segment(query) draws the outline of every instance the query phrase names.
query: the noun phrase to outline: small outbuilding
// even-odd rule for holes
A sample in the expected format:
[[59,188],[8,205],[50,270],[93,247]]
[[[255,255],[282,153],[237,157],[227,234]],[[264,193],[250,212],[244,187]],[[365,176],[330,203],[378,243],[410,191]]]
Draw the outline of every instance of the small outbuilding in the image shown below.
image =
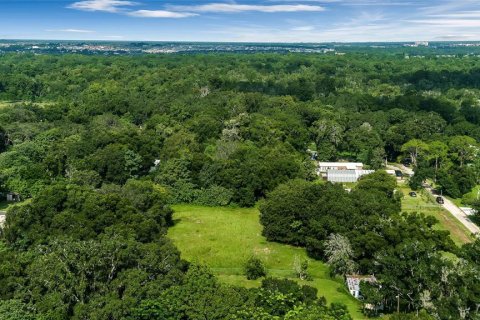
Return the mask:
[[19,194],[17,193],[9,192],[8,194],[7,192],[6,198],[7,202],[20,202],[21,200],[21,198]]
[[357,299],[361,299],[360,283],[363,282],[376,283],[377,281],[374,275],[347,275],[346,278],[346,282],[348,289],[352,296],[356,298]]
[[478,211],[474,209],[469,207],[460,207],[460,210],[468,216],[472,216],[476,214],[477,212]]

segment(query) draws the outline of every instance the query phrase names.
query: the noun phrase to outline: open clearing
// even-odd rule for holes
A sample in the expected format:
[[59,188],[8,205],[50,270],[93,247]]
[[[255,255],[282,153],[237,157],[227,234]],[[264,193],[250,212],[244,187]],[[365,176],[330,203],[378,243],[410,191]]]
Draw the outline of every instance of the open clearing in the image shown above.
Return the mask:
[[47,106],[52,105],[55,103],[53,102],[38,102],[20,101],[0,101],[0,109],[14,106],[24,104],[32,104],[39,107],[43,107]]
[[[301,248],[266,241],[266,239],[261,235],[262,227],[259,221],[259,214],[258,209],[252,208],[248,209],[216,208],[186,205],[176,205],[174,217],[176,223],[174,227],[170,228],[168,235],[182,253],[182,257],[188,261],[197,262],[209,266],[213,271],[224,283],[248,287],[259,286],[260,280],[255,281],[247,280],[243,273],[243,263],[252,255],[256,255],[264,261],[270,275],[276,277],[295,279],[293,272],[293,263],[296,256],[302,259],[307,258],[305,250]],[[346,304],[354,319],[364,319],[360,310],[360,305],[348,292],[341,279],[331,279],[328,268],[323,262],[309,259],[309,271],[314,281],[297,281],[300,283],[309,285],[317,288],[320,296],[326,297],[328,302],[340,302]]]
[[458,246],[466,243],[472,242],[474,239],[470,232],[449,212],[440,206],[436,204],[432,197],[424,190],[417,192],[417,197],[411,197],[408,193],[412,190],[405,185],[400,185],[399,188],[405,196],[402,202],[402,212],[415,212],[422,213],[433,216],[439,220],[439,224],[435,227],[441,230],[448,230],[452,239]]

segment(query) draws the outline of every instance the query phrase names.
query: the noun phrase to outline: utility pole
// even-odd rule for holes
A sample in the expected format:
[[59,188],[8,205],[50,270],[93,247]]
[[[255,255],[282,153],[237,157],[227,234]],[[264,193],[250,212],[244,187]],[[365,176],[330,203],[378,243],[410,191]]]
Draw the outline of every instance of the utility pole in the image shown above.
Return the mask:
[[400,296],[398,295],[396,296],[397,300],[397,313],[400,313]]

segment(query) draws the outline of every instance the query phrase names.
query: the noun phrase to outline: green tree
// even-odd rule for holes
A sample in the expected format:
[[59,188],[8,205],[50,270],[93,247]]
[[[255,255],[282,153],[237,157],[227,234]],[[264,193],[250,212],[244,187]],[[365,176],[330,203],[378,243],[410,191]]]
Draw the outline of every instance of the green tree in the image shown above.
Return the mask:
[[449,144],[450,149],[453,159],[459,162],[461,168],[467,162],[472,161],[477,151],[477,145],[476,140],[472,138],[467,136],[455,136],[450,139]]
[[244,271],[246,276],[248,280],[255,280],[262,277],[266,276],[267,272],[267,270],[263,262],[258,258],[254,256],[251,256],[245,263],[244,267]]
[[448,152],[448,146],[444,143],[440,141],[433,141],[429,143],[428,150],[428,157],[429,159],[434,160],[435,166],[435,181],[440,165],[441,161],[442,162],[447,158]]
[[345,237],[339,234],[331,234],[328,239],[325,243],[325,253],[327,260],[327,262],[332,269],[333,273],[342,275],[343,276],[354,273],[356,270],[356,266],[353,260],[353,251],[348,238]]
[[0,300],[0,320],[33,320],[38,319],[36,315],[35,309],[33,305],[26,304],[18,300]]
[[414,166],[417,166],[418,160],[418,158],[428,152],[428,144],[418,139],[412,139],[406,143],[402,146],[401,151],[407,153],[411,159]]

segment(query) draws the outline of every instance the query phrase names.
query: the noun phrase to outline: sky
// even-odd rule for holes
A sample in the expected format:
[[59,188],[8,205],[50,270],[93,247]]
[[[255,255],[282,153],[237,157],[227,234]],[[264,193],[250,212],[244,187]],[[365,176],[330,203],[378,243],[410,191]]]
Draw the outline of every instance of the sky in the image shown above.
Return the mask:
[[457,41],[480,40],[480,0],[75,0],[0,0],[0,39],[107,40],[140,41],[199,41],[222,42],[334,42]]

